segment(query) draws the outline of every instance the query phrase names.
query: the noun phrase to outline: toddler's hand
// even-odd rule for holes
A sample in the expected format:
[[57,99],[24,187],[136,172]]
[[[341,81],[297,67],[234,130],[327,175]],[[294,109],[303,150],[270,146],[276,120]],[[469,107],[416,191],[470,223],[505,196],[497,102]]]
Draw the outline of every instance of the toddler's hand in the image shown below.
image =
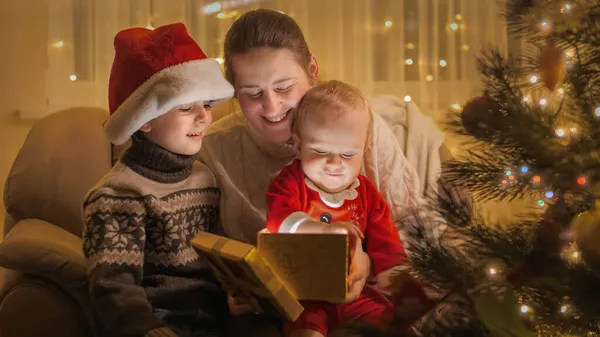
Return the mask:
[[328,225],[325,225],[326,231],[333,233],[344,233],[349,235],[351,242],[352,247],[356,241],[360,241],[364,240],[364,235],[357,225],[347,221],[337,221],[339,222],[334,222]]

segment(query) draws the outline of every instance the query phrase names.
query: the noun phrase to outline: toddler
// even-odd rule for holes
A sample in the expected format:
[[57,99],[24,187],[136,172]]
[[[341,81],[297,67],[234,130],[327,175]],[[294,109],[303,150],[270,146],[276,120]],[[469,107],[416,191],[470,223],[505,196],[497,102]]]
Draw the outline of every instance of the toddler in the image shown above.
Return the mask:
[[[372,183],[360,173],[363,154],[367,145],[372,117],[366,100],[358,89],[338,81],[329,81],[315,86],[304,96],[297,109],[293,126],[294,145],[298,158],[283,169],[272,181],[267,192],[267,229],[271,232],[298,233],[302,232],[319,233],[348,233],[351,240],[351,256],[362,251],[363,241],[366,253],[371,258],[379,289],[386,289],[390,284],[390,269],[404,264],[406,257],[399,235],[392,221],[388,205]],[[375,287],[367,285],[357,300],[350,303],[336,304],[320,301],[303,301],[305,310],[296,321],[286,323],[285,336],[326,336],[328,331],[347,321],[363,320],[375,324],[391,318],[394,310],[392,304]]]

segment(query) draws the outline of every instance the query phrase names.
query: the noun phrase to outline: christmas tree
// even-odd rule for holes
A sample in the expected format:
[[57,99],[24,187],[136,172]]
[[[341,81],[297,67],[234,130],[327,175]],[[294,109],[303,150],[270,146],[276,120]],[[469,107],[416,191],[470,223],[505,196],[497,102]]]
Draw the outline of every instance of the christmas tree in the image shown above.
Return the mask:
[[[441,181],[439,195],[430,203],[432,217],[422,218],[411,228],[406,228],[411,260],[416,276],[437,289],[440,294],[436,309],[421,318],[400,315],[407,308],[398,308],[399,315],[383,329],[359,324],[337,331],[336,337],[382,336],[600,336],[600,2],[596,0],[506,0],[504,16],[510,33],[528,45],[521,56],[512,56],[493,48],[482,53],[477,64],[483,79],[482,95],[468,101],[460,111],[451,111],[445,123],[449,130],[464,138],[464,154],[446,165]],[[496,224],[473,210],[474,201],[532,199],[531,210],[520,215],[514,224]],[[441,216],[448,225],[441,240],[433,239],[428,231]]]
[[[424,280],[436,286],[444,295],[441,301],[456,309],[470,311],[453,324],[445,324],[443,315],[432,315],[420,328],[425,335],[500,336],[600,336],[600,201],[600,131],[600,1],[507,0],[505,16],[510,33],[522,40],[527,46],[522,56],[514,57],[494,48],[481,53],[477,65],[483,79],[482,95],[468,101],[460,111],[451,111],[445,124],[449,130],[466,139],[464,155],[447,164],[439,197],[431,207],[449,223],[441,245],[434,243],[416,225],[412,258],[417,274]],[[508,225],[495,224],[476,214],[469,199],[456,190],[466,191],[475,201],[533,199],[531,210],[519,216],[518,221]]]

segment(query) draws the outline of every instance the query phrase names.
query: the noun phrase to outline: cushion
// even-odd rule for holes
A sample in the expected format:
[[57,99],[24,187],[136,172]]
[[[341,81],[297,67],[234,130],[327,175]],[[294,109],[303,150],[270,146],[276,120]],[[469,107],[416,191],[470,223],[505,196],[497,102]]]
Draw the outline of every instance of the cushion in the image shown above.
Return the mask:
[[[104,134],[103,125],[109,114],[104,110],[97,108],[74,108],[54,113],[35,123],[16,158],[6,181],[4,197],[7,212],[16,220],[35,218],[47,221],[63,228],[76,235],[81,236],[83,223],[81,213],[84,195],[110,170],[110,159],[111,151],[110,144]],[[6,234],[12,227],[5,227]]]
[[82,239],[48,222],[35,219],[28,219],[17,222],[13,230],[9,232],[0,245],[0,266],[4,268],[41,276],[69,284],[78,283],[84,283],[87,279],[86,266],[82,246]]

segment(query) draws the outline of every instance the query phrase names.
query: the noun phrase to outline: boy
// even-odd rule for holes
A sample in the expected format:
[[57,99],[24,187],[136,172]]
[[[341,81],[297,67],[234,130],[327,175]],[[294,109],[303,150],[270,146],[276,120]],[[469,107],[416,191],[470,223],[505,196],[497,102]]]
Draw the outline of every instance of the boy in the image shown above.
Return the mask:
[[[379,289],[389,289],[391,269],[405,264],[406,256],[397,231],[391,219],[389,207],[372,183],[360,173],[362,159],[369,137],[371,114],[366,100],[358,89],[336,80],[316,85],[304,96],[297,109],[293,126],[294,144],[298,159],[282,170],[272,182],[267,192],[267,229],[271,232],[297,233],[301,232],[320,233],[340,232],[349,234],[351,241],[351,261],[354,254],[362,253],[362,243],[364,239],[366,251],[372,261]],[[366,286],[358,299],[350,303],[338,304],[316,301],[304,301],[305,312],[294,322],[287,322],[285,329],[286,336],[307,336],[322,337],[345,321],[364,320],[373,324],[380,324],[387,319],[392,319],[394,307],[375,287]]]
[[198,231],[213,231],[217,221],[219,193],[213,176],[207,168],[194,160],[201,147],[204,134],[212,122],[210,107],[233,96],[233,88],[224,78],[219,64],[206,56],[190,36],[183,24],[179,23],[150,30],[142,28],[125,29],[117,34],[114,41],[115,55],[109,82],[109,103],[111,115],[104,128],[108,137],[114,145],[121,145],[132,139],[132,144],[108,174],[87,194],[83,206],[85,224],[84,251],[88,267],[91,298],[100,317],[102,333],[112,337],[220,336],[224,318],[228,315],[227,298],[205,262],[200,260],[189,242]]

